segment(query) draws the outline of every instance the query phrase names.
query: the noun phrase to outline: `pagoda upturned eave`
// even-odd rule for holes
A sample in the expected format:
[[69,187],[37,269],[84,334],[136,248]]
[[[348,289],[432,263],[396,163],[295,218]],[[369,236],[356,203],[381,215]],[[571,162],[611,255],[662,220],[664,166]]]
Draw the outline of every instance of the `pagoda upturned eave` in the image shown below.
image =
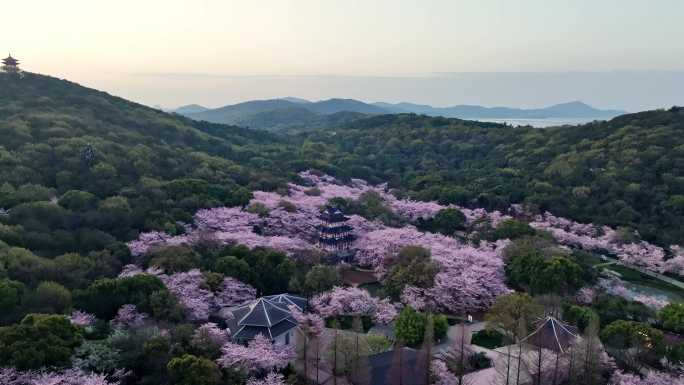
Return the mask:
[[8,65],[15,66],[19,64],[19,61],[10,55],[6,58],[2,60],[2,62],[4,65]]

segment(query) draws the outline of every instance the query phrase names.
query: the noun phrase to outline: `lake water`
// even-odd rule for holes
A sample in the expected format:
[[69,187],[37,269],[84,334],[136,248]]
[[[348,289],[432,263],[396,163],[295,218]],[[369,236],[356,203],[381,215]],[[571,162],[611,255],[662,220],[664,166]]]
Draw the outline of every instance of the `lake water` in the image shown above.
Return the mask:
[[475,118],[468,120],[473,120],[486,122],[505,123],[515,126],[524,126],[528,125],[541,128],[546,127],[568,125],[578,125],[588,123],[594,121],[600,121],[606,119],[588,118],[557,118],[535,119],[495,119],[483,118],[481,119]]

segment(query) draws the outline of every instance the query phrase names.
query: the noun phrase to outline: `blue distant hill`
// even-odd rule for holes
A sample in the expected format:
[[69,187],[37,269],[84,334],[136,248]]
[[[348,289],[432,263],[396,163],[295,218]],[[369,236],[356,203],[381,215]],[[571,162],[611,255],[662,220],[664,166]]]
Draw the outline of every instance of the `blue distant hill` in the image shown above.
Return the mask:
[[461,105],[450,107],[434,107],[427,105],[421,105],[409,103],[399,103],[395,104],[383,103],[374,103],[374,105],[395,113],[417,113],[432,116],[440,116],[467,119],[480,119],[484,118],[495,119],[535,119],[558,118],[611,118],[626,113],[626,111],[618,110],[600,110],[578,101],[574,101],[536,109],[524,109],[504,107],[486,107],[475,105]]
[[368,103],[352,99],[337,98],[319,101],[314,101],[293,97],[249,101],[213,109],[209,109],[198,105],[188,105],[173,111],[196,120],[205,120],[210,122],[236,125],[271,130],[302,129],[314,127],[321,127],[332,124],[340,124],[371,115],[410,113],[466,119],[523,119],[578,118],[607,119],[626,113],[619,110],[600,110],[578,101],[560,104],[538,109],[524,109],[504,107],[486,107],[475,105],[459,105],[451,107],[438,107],[409,103]]

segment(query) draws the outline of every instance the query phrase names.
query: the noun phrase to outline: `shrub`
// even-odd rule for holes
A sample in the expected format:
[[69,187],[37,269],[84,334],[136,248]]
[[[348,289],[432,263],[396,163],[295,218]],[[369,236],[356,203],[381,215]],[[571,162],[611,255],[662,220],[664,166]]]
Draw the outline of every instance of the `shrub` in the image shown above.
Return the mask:
[[382,353],[388,350],[392,346],[392,342],[383,336],[372,334],[368,334],[366,338],[366,343],[368,344],[369,354],[372,355]]
[[684,332],[684,303],[671,303],[666,306],[659,311],[658,316],[659,320],[662,322],[663,328],[679,333]]
[[498,331],[489,329],[485,329],[477,332],[472,336],[471,343],[475,345],[481,346],[490,349],[495,349],[499,347],[504,346],[504,335]]
[[279,207],[283,209],[287,212],[293,213],[297,211],[297,206],[293,203],[289,201],[285,200],[281,200],[278,204],[278,208]]
[[245,210],[250,213],[256,214],[263,218],[268,217],[270,213],[270,211],[267,206],[260,202],[256,202],[251,204]]
[[320,188],[314,187],[304,191],[305,194],[311,196],[320,196],[321,194],[321,190],[319,189]]

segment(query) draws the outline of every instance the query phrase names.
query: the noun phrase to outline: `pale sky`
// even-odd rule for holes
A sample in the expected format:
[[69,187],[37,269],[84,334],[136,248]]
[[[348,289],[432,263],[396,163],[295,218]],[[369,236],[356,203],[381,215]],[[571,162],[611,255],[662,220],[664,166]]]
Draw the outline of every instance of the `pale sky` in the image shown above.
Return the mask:
[[[445,105],[462,103],[522,106],[592,98],[601,107],[633,109],[684,103],[683,87],[670,87],[684,75],[684,0],[390,0],[255,0],[237,1],[129,0],[107,1],[81,0],[1,0],[0,51],[10,51],[21,60],[26,70],[62,77],[150,105],[175,106],[192,102],[215,106],[253,98],[265,98],[291,95],[312,98],[353,97],[365,100],[407,101]],[[616,70],[625,83],[644,75],[639,84],[650,84],[650,75],[659,83],[628,100],[621,92],[597,97],[596,90],[583,92],[562,76],[572,73],[590,86],[600,74],[613,78]],[[535,94],[530,88],[495,90],[501,73],[520,73],[535,73],[539,76],[520,75],[539,88]],[[469,95],[451,73],[495,73],[483,76],[469,74],[467,85],[479,92]],[[477,90],[477,79],[483,82],[482,90]]]

